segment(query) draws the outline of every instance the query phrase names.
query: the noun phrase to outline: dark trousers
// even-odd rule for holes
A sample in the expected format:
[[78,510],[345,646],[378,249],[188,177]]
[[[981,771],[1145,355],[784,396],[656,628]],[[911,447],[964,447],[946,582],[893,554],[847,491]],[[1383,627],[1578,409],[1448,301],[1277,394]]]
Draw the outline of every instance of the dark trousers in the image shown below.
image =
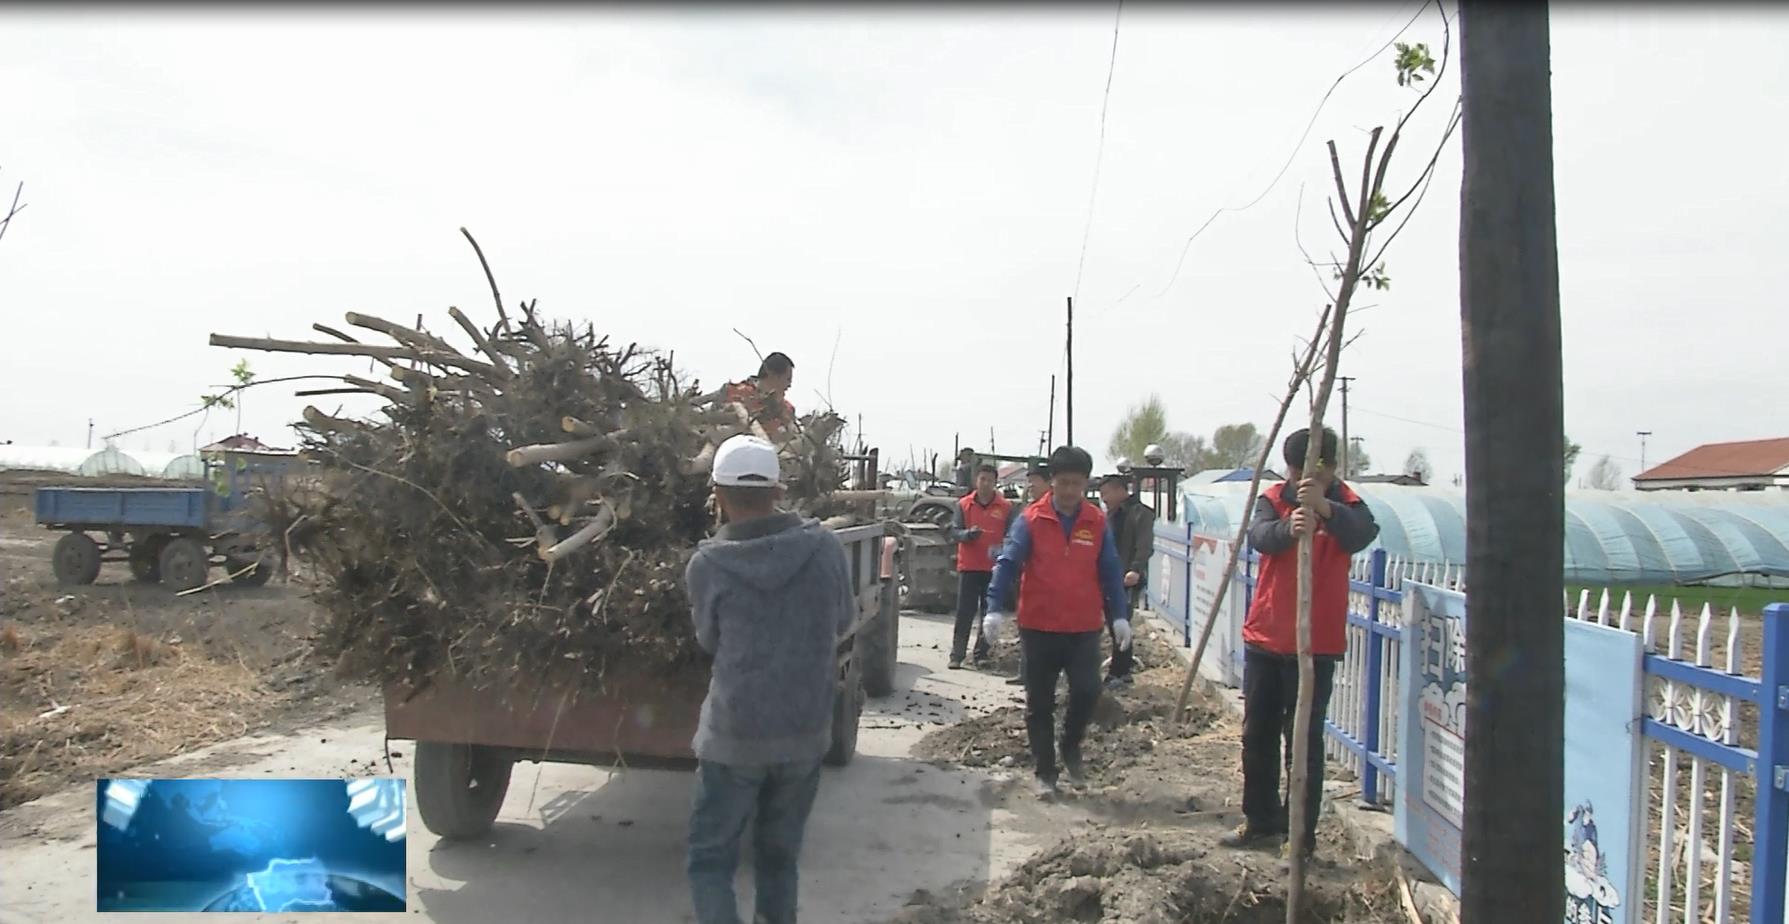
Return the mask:
[[[1116,639],[1108,625],[1107,635],[1112,638],[1113,652],[1107,674],[1111,678],[1121,678],[1128,677],[1134,669],[1134,641],[1131,647],[1121,650],[1117,648]],[[1127,588],[1127,594],[1129,607],[1128,616],[1133,621],[1133,634],[1137,628],[1134,621],[1135,613],[1143,583],[1139,582],[1139,586]]]
[[1078,752],[1100,694],[1100,632],[1061,633],[1021,628],[1028,740],[1037,776],[1053,782],[1057,779],[1056,742],[1054,732],[1056,689],[1059,676],[1067,672],[1069,695],[1061,742],[1063,752]]
[[951,661],[960,661],[964,659],[971,633],[975,636],[974,659],[980,661],[989,657],[989,648],[982,637],[981,618],[986,612],[986,598],[992,579],[992,572],[964,571],[959,573],[959,586],[953,640],[950,656]]
[[[1243,680],[1244,714],[1242,737],[1242,760],[1244,781],[1243,810],[1251,827],[1260,830],[1285,830],[1289,802],[1281,794],[1281,768],[1290,774],[1299,680],[1297,657],[1271,654],[1251,647],[1246,649]],[[1319,658],[1314,663],[1315,688],[1308,750],[1305,843],[1314,843],[1324,773],[1323,724],[1333,687],[1335,660]]]

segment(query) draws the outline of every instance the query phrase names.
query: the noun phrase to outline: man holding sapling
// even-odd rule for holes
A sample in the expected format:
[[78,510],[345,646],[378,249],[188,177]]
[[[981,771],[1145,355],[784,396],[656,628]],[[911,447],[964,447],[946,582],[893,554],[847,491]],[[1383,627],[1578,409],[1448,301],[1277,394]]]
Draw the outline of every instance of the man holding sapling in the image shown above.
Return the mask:
[[1057,678],[1067,673],[1069,697],[1061,740],[1061,766],[1073,784],[1085,782],[1081,745],[1100,693],[1100,637],[1109,623],[1119,649],[1129,649],[1132,635],[1121,562],[1104,514],[1084,498],[1093,463],[1089,453],[1075,446],[1056,448],[1049,460],[1051,491],[1044,500],[1030,504],[1014,522],[996,562],[987,602],[983,636],[991,647],[998,639],[1016,584],[1017,614],[1025,679],[1028,738],[1039,795],[1047,799],[1057,792],[1058,774],[1054,713]]
[[1244,716],[1242,743],[1244,823],[1223,842],[1230,847],[1254,847],[1288,835],[1288,803],[1280,791],[1281,770],[1290,772],[1299,683],[1298,649],[1299,537],[1312,535],[1312,600],[1311,617],[1314,682],[1302,850],[1314,853],[1323,777],[1323,721],[1332,691],[1335,665],[1345,653],[1351,558],[1374,540],[1379,529],[1367,505],[1335,475],[1339,438],[1327,427],[1321,433],[1317,471],[1303,472],[1311,437],[1308,430],[1295,431],[1282,444],[1288,479],[1264,489],[1254,508],[1248,532],[1249,544],[1262,556],[1258,581],[1244,624]]
[[817,793],[823,757],[830,747],[838,642],[856,616],[848,554],[836,536],[817,522],[777,510],[780,473],[776,447],[758,437],[739,435],[726,440],[715,454],[712,472],[715,498],[726,523],[715,537],[700,542],[685,574],[698,643],[714,657],[711,678],[693,745],[699,761],[689,835],[688,874],[698,924],[738,924],[734,878],[745,828],[753,822],[757,923],[792,924],[796,921],[798,861],[806,822]]

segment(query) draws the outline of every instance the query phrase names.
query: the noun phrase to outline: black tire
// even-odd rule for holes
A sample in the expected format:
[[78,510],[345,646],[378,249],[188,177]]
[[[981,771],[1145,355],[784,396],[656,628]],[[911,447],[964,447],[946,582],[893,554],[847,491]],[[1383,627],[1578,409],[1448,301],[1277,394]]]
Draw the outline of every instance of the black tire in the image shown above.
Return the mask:
[[463,839],[481,836],[489,831],[503,803],[509,785],[514,762],[483,746],[419,740],[415,746],[414,769],[417,808],[426,828],[443,839]]
[[160,582],[160,556],[165,547],[169,537],[161,534],[134,537],[130,547],[129,564],[132,575],[136,580],[149,583]]
[[52,570],[59,584],[66,585],[89,585],[96,580],[101,565],[99,545],[85,533],[72,532],[64,535],[55,545],[52,555]]
[[898,580],[892,579],[881,582],[877,615],[860,631],[857,651],[862,663],[862,687],[867,696],[877,698],[889,696],[895,691],[898,660],[899,619]]
[[840,767],[848,765],[855,756],[858,736],[858,725],[864,699],[857,659],[853,657],[845,678],[835,694],[831,727],[831,745],[823,760],[826,765]]
[[208,550],[196,540],[182,537],[169,540],[158,558],[162,581],[168,588],[176,592],[190,590],[205,585],[210,565]]
[[226,557],[225,566],[227,573],[231,575],[232,584],[250,587],[264,586],[272,575],[275,565],[265,556],[258,558],[248,558]]

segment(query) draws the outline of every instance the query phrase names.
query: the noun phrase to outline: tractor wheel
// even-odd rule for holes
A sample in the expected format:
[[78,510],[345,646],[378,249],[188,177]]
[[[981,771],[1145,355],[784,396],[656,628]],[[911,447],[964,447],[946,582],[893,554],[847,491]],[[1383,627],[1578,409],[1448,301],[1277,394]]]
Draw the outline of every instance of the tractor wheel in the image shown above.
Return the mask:
[[857,651],[862,660],[862,683],[865,694],[877,699],[891,695],[895,691],[898,662],[899,628],[900,617],[897,580],[891,578],[882,581],[878,596],[878,611],[876,617],[863,627],[859,635]]
[[100,568],[100,551],[96,542],[85,533],[71,532],[63,536],[55,545],[52,556],[52,569],[58,583],[65,585],[85,585],[94,583]]
[[149,583],[159,582],[161,574],[159,558],[169,538],[165,535],[156,534],[134,538],[130,545],[129,560],[129,567],[134,578],[139,581]]
[[831,725],[831,745],[823,760],[825,764],[836,767],[847,766],[855,756],[859,730],[858,726],[864,700],[864,693],[855,652],[843,680],[836,692]]
[[209,567],[209,552],[196,540],[182,537],[170,540],[162,551],[159,560],[162,581],[171,591],[180,592],[195,589],[205,584]]
[[417,807],[426,828],[443,839],[460,839],[478,837],[490,829],[504,801],[514,763],[488,748],[470,744],[418,741],[415,748],[414,767]]

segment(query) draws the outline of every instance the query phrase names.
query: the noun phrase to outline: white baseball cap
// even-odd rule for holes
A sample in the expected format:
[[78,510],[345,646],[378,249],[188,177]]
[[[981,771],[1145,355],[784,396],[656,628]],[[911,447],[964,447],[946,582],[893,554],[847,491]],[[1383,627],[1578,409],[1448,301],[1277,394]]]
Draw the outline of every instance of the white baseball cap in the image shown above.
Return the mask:
[[740,434],[729,438],[720,445],[713,460],[712,480],[715,485],[750,487],[773,487],[780,481],[780,469],[777,451],[771,443],[755,436]]

